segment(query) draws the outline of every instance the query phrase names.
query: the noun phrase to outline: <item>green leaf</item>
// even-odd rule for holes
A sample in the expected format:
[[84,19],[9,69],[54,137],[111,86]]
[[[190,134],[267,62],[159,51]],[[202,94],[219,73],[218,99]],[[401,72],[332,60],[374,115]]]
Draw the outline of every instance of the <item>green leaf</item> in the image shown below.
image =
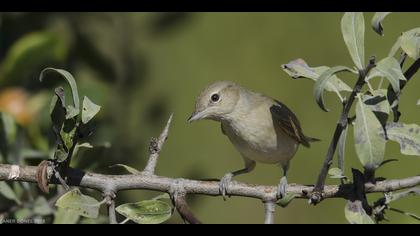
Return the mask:
[[344,174],[342,170],[339,168],[330,168],[328,172],[328,174],[330,177],[331,178],[336,178],[340,179],[345,178],[347,177],[342,174]]
[[417,101],[417,106],[420,106],[420,100]]
[[386,127],[388,138],[393,141],[400,143],[400,150],[402,154],[420,156],[420,127],[415,124],[407,124],[391,122]]
[[293,199],[299,196],[298,194],[294,193],[286,193],[286,196],[285,196],[277,201],[276,204],[280,206],[281,207],[285,208],[286,207],[291,203]]
[[110,166],[110,168],[119,167],[121,167],[127,170],[129,173],[134,174],[141,174],[141,172],[134,168],[123,164],[117,164]]
[[74,144],[74,140],[76,133],[76,129],[77,129],[76,125],[76,121],[73,119],[69,119],[64,122],[64,125],[61,131],[60,130],[60,135],[64,143],[66,149],[64,150],[67,152],[72,148]]
[[15,42],[8,51],[3,61],[0,79],[0,84],[5,82],[10,83],[13,81],[17,84],[25,78],[38,69],[40,65],[53,62],[57,63],[64,60],[68,51],[68,46],[63,36],[59,34],[48,32],[34,32],[26,34]]
[[371,217],[369,217],[364,209],[363,210],[362,203],[357,200],[353,202],[351,201],[347,201],[347,203],[345,207],[345,216],[347,220],[350,224],[374,224],[374,222]]
[[116,210],[118,213],[139,224],[159,224],[164,222],[168,220],[171,216],[173,211],[171,206],[167,203],[162,201],[156,200],[146,200],[141,202],[124,204],[117,207]]
[[78,115],[80,111],[80,104],[78,92],[77,87],[75,80],[71,74],[65,70],[52,68],[45,68],[41,73],[39,79],[42,82],[45,77],[46,76],[51,73],[56,73],[60,75],[64,78],[65,78],[68,83],[70,86],[73,98],[73,105],[69,105],[67,106],[67,110],[66,119],[69,119],[74,117]]
[[383,127],[370,108],[364,104],[361,98],[361,94],[358,94],[359,101],[357,102],[356,111],[356,119],[354,127],[354,135],[356,152],[360,161],[365,168],[369,170],[373,170],[379,167],[382,162],[384,158],[385,149],[385,145],[386,141],[383,135],[380,131]]
[[34,207],[33,210],[35,214],[39,215],[44,216],[48,215],[53,214],[53,210],[50,206],[48,202],[45,197],[40,196],[40,197],[37,198],[34,203]]
[[402,33],[401,35],[394,44],[388,56],[392,58],[401,47],[406,54],[410,57],[416,60],[419,56],[419,47],[420,27],[418,27]]
[[327,112],[330,111],[325,107],[324,103],[323,98],[323,93],[329,81],[334,75],[334,74],[345,71],[351,71],[351,69],[347,67],[343,66],[336,66],[331,68],[330,68],[323,72],[320,76],[315,83],[314,88],[314,95],[317,102],[321,109]]
[[79,224],[108,224],[109,222],[109,218],[107,216],[101,215],[99,217],[95,219],[89,218],[84,218],[80,220]]
[[365,64],[364,55],[364,37],[365,29],[363,13],[359,12],[348,12],[343,15],[341,22],[341,27],[342,33],[344,40],[352,59],[356,66],[359,70],[363,69]]
[[[297,79],[298,78],[306,78],[315,81],[319,78],[321,74],[331,68],[326,66],[314,67],[309,67],[303,59],[297,59],[292,61],[287,64],[283,64],[282,67],[285,72],[293,78]],[[346,91],[351,92],[352,90],[348,85],[341,81],[338,77],[334,75],[329,80],[325,88],[327,91],[332,92]]]
[[85,217],[92,218],[97,218],[99,214],[99,209],[101,204],[95,199],[89,196],[82,194],[79,189],[73,189],[62,196],[58,199],[55,205],[60,208],[68,210],[72,210],[73,212]]
[[16,202],[17,204],[21,204],[20,200],[17,197],[15,193],[12,189],[6,182],[2,181],[0,181],[0,195],[4,196],[5,198]]
[[164,193],[164,194],[159,195],[153,198],[152,200],[168,199],[170,199],[170,195],[168,193]]
[[363,95],[363,102],[373,111],[375,115],[384,127],[386,125],[391,108],[387,98],[387,90],[383,89],[379,90],[375,90],[372,95]]
[[407,54],[407,55],[415,60],[419,58],[420,52],[420,28],[417,30],[405,32],[401,35],[401,47]]
[[86,124],[100,111],[101,107],[92,102],[86,95],[83,100],[82,117],[82,121],[85,125]]
[[55,213],[53,224],[75,224],[79,221],[80,217],[80,216],[77,211],[76,211],[69,209],[62,208],[58,208],[58,209]]
[[371,22],[373,30],[377,33],[382,36],[384,35],[383,30],[382,22],[387,15],[391,13],[392,12],[377,12],[373,17]]
[[[404,76],[399,63],[395,58],[391,57],[387,57],[377,63],[377,66],[371,70],[371,73],[373,73],[376,75],[381,75],[387,79],[390,83],[393,89],[396,94],[399,94],[400,90],[400,80],[407,80]],[[366,81],[370,80],[370,79],[374,77],[367,77]]]

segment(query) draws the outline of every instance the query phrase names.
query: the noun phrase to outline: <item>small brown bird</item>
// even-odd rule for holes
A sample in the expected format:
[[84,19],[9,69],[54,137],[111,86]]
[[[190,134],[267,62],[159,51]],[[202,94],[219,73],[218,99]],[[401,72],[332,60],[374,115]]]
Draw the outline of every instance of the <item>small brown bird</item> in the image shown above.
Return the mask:
[[198,97],[196,101],[195,109],[188,121],[190,123],[197,120],[206,119],[214,120],[220,122],[222,131],[230,140],[236,148],[241,154],[245,164],[245,168],[228,173],[221,179],[220,186],[220,191],[224,199],[228,190],[232,177],[242,174],[251,172],[255,168],[256,162],[272,164],[278,164],[282,167],[284,174],[280,181],[277,193],[278,199],[285,196],[287,184],[287,173],[290,161],[297,151],[299,144],[310,147],[310,142],[320,140],[305,136],[302,131],[299,121],[295,115],[290,109],[280,102],[262,94],[250,91],[230,81],[220,81],[209,85]]

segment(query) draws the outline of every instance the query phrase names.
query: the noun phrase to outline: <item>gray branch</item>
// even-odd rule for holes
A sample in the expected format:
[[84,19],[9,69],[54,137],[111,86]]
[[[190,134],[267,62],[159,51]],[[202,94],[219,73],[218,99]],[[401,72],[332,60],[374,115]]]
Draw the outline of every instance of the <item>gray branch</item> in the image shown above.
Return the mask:
[[158,139],[154,138],[152,138],[150,143],[149,150],[150,154],[147,165],[146,166],[143,172],[147,175],[154,175],[155,170],[159,156],[159,154],[162,148],[164,143],[166,140],[168,136],[169,130],[169,128],[171,124],[173,116],[173,112],[169,118],[165,127]]
[[264,223],[267,224],[274,224],[275,206],[275,202],[273,201],[266,201],[268,202],[264,202],[265,212],[265,219]]
[[[170,193],[171,187],[178,184],[181,180],[186,194],[196,194],[212,196],[221,196],[219,189],[219,182],[215,181],[204,181],[185,179],[175,179],[162,176],[142,174],[132,175],[106,175],[102,174],[85,172],[75,169],[69,169],[67,184],[71,186],[75,186],[97,190],[103,193],[111,192],[116,193],[126,190],[149,190]],[[277,186],[255,185],[235,181],[231,183],[228,193],[228,195],[246,197],[268,201],[276,200],[276,196]],[[365,190],[367,194],[380,192],[384,193],[394,191],[420,186],[420,176],[408,177],[410,178],[378,181],[374,184],[370,183],[365,183]],[[37,166],[19,166],[19,175],[12,179],[8,179],[12,169],[12,165],[0,164],[0,181],[4,181],[37,182],[36,170]],[[323,198],[346,198],[351,194],[352,188],[351,184],[343,185],[326,185]],[[289,184],[287,188],[288,193],[296,194],[297,198],[308,199],[313,190],[313,186],[297,184]],[[50,184],[60,184],[58,181],[54,181]]]

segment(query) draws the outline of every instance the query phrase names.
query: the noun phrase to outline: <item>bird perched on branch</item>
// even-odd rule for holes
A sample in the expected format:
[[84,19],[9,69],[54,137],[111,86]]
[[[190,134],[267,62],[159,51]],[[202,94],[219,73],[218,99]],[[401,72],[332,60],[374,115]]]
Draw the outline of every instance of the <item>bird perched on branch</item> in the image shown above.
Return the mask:
[[254,169],[257,162],[280,165],[283,170],[283,176],[278,187],[277,198],[285,197],[287,184],[287,173],[290,161],[295,154],[300,144],[309,148],[311,142],[320,140],[305,136],[298,120],[294,113],[290,109],[280,102],[262,94],[247,90],[239,85],[229,81],[222,81],[213,83],[203,90],[196,100],[195,109],[188,121],[190,123],[197,120],[206,119],[214,120],[220,122],[222,131],[229,138],[232,143],[241,154],[244,161],[245,167],[242,169],[228,173],[221,179],[220,186],[220,191],[224,199],[228,191],[229,184],[234,176],[250,172]]

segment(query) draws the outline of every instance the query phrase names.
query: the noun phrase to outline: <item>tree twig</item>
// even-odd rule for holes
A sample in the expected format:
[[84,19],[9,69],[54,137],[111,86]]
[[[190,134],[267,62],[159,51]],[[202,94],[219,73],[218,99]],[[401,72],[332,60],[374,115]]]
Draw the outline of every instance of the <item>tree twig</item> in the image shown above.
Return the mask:
[[267,224],[274,224],[275,206],[275,202],[273,201],[266,201],[268,202],[264,202],[265,214],[265,218],[264,223]]
[[361,90],[366,82],[365,78],[371,69],[375,67],[375,59],[373,56],[369,61],[369,63],[365,69],[359,71],[359,77],[353,89],[348,101],[343,102],[343,110],[341,114],[340,119],[337,124],[332,140],[329,147],[322,167],[317,181],[315,187],[314,191],[310,199],[310,203],[315,205],[320,202],[323,198],[323,191],[328,171],[332,163],[333,158],[336,150],[341,133],[345,130],[348,124],[348,119],[349,113],[354,102],[356,96]]
[[154,138],[151,140],[149,148],[150,155],[148,161],[148,162],[143,172],[144,174],[149,175],[154,175],[155,170],[159,156],[160,150],[161,152],[162,147],[168,136],[169,130],[169,128],[171,124],[173,116],[173,112],[170,116],[164,129],[160,135],[158,139]]
[[107,206],[108,204],[108,209],[109,223],[112,224],[116,224],[118,223],[116,218],[115,203],[115,194],[111,193],[106,193],[105,198]]

